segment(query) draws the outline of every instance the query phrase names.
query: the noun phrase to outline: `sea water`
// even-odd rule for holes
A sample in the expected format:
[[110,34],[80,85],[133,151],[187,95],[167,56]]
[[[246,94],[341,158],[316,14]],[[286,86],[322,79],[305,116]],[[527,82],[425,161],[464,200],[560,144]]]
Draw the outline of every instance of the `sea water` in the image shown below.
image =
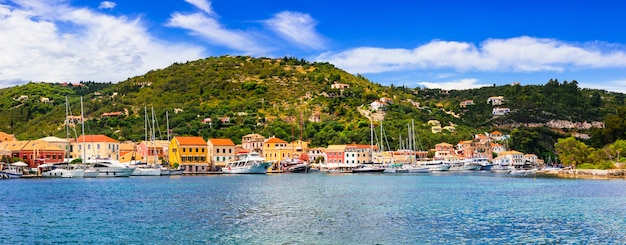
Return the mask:
[[0,237],[3,244],[48,244],[52,243],[103,244],[509,244],[626,244],[626,181],[545,178],[541,177],[511,177],[507,175],[481,172],[450,173],[435,174],[355,174],[333,175],[321,173],[296,174],[186,176],[77,179],[21,179],[0,181]]

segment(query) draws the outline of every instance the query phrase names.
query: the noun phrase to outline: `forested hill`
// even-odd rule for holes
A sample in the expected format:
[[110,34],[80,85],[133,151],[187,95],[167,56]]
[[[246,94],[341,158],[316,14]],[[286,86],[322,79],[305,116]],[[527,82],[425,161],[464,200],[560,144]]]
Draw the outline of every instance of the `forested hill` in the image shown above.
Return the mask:
[[[485,87],[477,89],[445,91],[433,89],[386,86],[374,83],[359,75],[352,75],[327,63],[313,63],[293,58],[272,59],[243,56],[222,56],[175,64],[115,84],[87,82],[68,84],[32,83],[0,90],[1,109],[0,131],[14,134],[22,140],[52,135],[65,138],[65,96],[69,98],[72,115],[80,115],[80,95],[84,97],[87,134],[103,133],[119,140],[140,140],[144,138],[144,113],[154,108],[161,137],[165,137],[166,111],[169,112],[169,125],[173,135],[200,135],[206,138],[230,138],[239,143],[243,134],[256,133],[291,140],[300,138],[311,141],[313,146],[325,146],[329,144],[370,143],[370,117],[374,118],[377,127],[384,113],[384,137],[391,148],[397,148],[400,137],[406,138],[407,126],[413,120],[423,148],[442,142],[454,143],[471,138],[473,134],[499,129],[510,131],[521,124],[544,123],[553,120],[577,122],[603,121],[607,114],[616,112],[618,107],[623,105],[624,94],[598,90],[581,89],[576,82],[550,80],[544,85],[512,85]],[[428,120],[439,120],[443,126],[455,126],[455,132],[432,133]],[[377,100],[388,101],[386,108],[374,111],[368,105]],[[503,116],[493,116],[493,107],[509,108],[511,112]],[[487,102],[488,97],[500,96],[504,98],[502,106]],[[120,116],[102,118],[103,113],[121,112]],[[462,107],[459,103],[471,99],[475,104]]]

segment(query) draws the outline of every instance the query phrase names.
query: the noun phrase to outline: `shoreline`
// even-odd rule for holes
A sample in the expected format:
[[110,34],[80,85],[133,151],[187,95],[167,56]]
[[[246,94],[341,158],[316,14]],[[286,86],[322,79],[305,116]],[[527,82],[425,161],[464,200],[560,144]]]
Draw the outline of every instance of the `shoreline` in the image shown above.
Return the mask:
[[562,178],[587,179],[626,179],[626,169],[611,169],[607,170],[589,169],[568,169],[566,170],[560,170],[552,172],[538,172],[538,174],[542,174]]

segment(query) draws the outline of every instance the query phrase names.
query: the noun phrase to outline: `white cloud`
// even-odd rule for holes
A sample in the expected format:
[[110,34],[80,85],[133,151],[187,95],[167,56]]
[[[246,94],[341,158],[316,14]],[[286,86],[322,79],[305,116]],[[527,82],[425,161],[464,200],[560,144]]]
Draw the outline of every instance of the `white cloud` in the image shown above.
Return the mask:
[[111,1],[105,1],[101,2],[98,8],[101,9],[112,9],[116,7],[116,3]]
[[302,47],[318,50],[325,48],[325,40],[316,32],[315,27],[317,23],[310,15],[302,13],[284,11],[275,15],[270,19],[265,21],[266,26],[282,37]]
[[166,43],[150,35],[139,19],[129,19],[125,17],[115,17],[98,13],[86,8],[75,8],[58,1],[49,5],[49,1],[40,1],[22,1],[13,6],[0,4],[0,40],[0,51],[3,57],[0,61],[0,86],[10,85],[14,81],[30,80],[55,82],[88,80],[117,82],[133,76],[142,74],[152,69],[166,66],[175,62],[198,59],[203,56],[204,49],[192,45]]
[[490,86],[492,85],[486,84],[479,84],[478,79],[472,78],[468,78],[464,79],[442,82],[418,82],[418,84],[428,88],[437,88],[445,90],[461,90],[477,88]]
[[626,79],[622,79],[623,80],[600,81],[602,82],[579,82],[578,86],[582,88],[601,89],[609,91],[624,93],[626,93]]
[[560,71],[576,69],[584,69],[626,67],[626,49],[598,43],[578,44],[568,43],[553,39],[545,39],[523,36],[509,39],[490,39],[482,42],[478,48],[473,43],[435,40],[413,49],[392,49],[372,47],[360,47],[337,53],[326,52],[318,56],[316,60],[329,62],[353,73],[376,73],[392,71],[423,69],[453,69],[457,71],[504,72],[517,72]]
[[184,0],[188,3],[193,5],[197,8],[205,12],[206,14],[211,15],[215,15],[214,11],[213,11],[211,6],[211,2],[207,0]]
[[203,38],[215,44],[222,45],[232,49],[242,51],[248,54],[254,54],[258,55],[267,53],[267,49],[256,44],[253,37],[249,34],[244,32],[229,30],[222,27],[218,21],[200,13],[188,14],[174,13],[168,22],[167,25],[171,27],[177,27],[189,30],[194,34]]

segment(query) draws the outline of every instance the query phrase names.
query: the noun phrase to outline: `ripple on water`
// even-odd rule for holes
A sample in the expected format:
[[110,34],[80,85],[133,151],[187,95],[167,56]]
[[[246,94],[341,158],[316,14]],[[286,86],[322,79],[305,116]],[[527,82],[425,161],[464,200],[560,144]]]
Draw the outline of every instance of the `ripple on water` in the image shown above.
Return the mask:
[[435,244],[485,244],[518,243],[544,244],[565,243],[606,244],[625,243],[626,218],[626,185],[624,181],[572,180],[533,178],[509,178],[500,174],[444,173],[435,175],[350,175],[332,176],[321,174],[243,175],[100,179],[40,179],[3,181],[0,193],[3,197],[0,207],[0,236],[8,243],[78,243],[175,244],[201,243],[216,244]]

